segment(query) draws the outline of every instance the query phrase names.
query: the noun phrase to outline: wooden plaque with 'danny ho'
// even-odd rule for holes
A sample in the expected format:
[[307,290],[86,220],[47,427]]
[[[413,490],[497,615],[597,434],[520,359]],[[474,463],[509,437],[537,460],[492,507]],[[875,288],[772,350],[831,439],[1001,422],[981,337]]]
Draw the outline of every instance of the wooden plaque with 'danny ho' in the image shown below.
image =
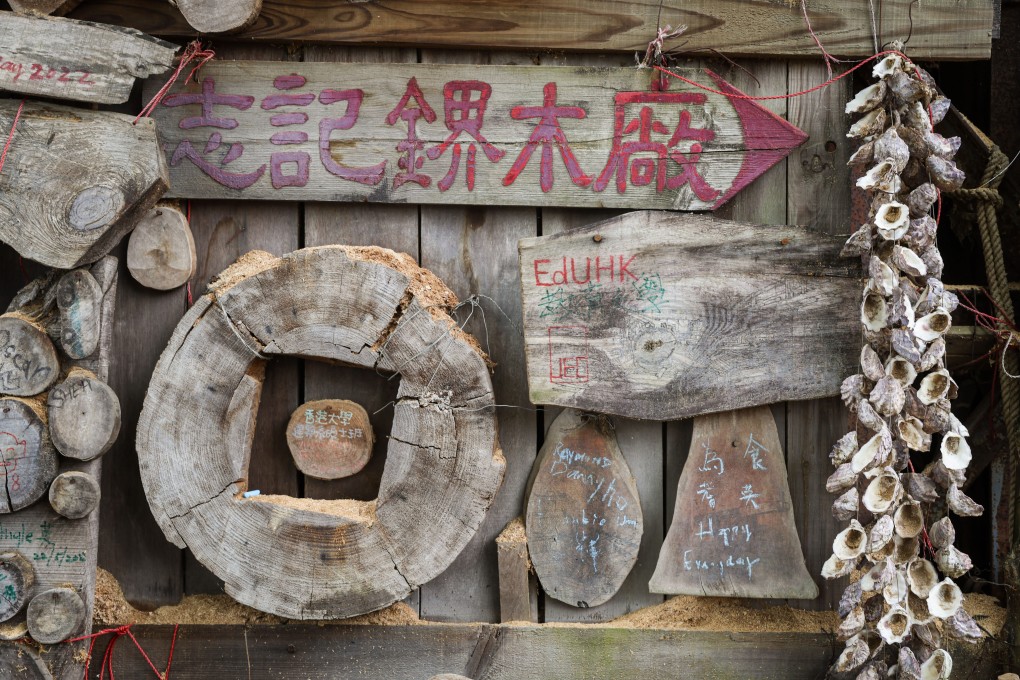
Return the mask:
[[756,598],[784,598],[811,599],[818,596],[818,588],[807,571],[795,523],[785,463],[774,418],[768,406],[701,416],[695,419],[691,446],[678,487],[675,513],[648,589],[654,593]]
[[302,473],[318,479],[329,480],[349,477],[361,471],[370,459],[373,451],[374,435],[368,414],[359,404],[346,400],[320,400],[305,403],[293,413],[287,428],[287,442],[297,467]]

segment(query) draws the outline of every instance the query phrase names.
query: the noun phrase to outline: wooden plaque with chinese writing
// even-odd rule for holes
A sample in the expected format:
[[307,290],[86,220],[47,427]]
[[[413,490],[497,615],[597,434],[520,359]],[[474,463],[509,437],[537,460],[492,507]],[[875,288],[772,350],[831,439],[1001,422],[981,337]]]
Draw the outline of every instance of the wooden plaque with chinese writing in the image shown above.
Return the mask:
[[644,419],[665,420],[783,401],[837,395],[844,376],[853,373],[859,348],[859,322],[838,310],[857,308],[861,283],[857,264],[838,256],[844,240],[795,226],[763,226],[727,221],[705,216],[646,211],[631,213],[578,230],[520,241],[522,301],[531,401]]
[[783,598],[812,599],[818,596],[818,588],[807,571],[795,523],[785,463],[774,418],[768,406],[698,417],[694,422],[691,446],[678,487],[674,516],[648,589],[655,593],[756,598]]
[[374,436],[368,414],[359,404],[346,400],[320,400],[305,403],[293,413],[287,428],[287,442],[297,467],[301,472],[314,478],[328,480],[348,477],[360,472],[371,458],[374,441]]
[[643,517],[635,481],[619,447],[613,425],[608,418],[566,409],[558,416],[550,428],[532,473],[526,508],[526,528],[529,553],[537,575],[546,594],[573,606],[588,607],[604,603],[618,591],[637,560],[643,529]]
[[[683,75],[703,88],[674,79],[664,83],[656,71],[621,68],[399,64],[363,64],[215,61],[203,67],[201,83],[178,83],[153,114],[171,167],[173,197],[330,201],[646,208],[709,210],[718,207],[806,139],[805,133],[752,101],[726,96],[740,93],[711,71],[683,71]],[[144,97],[151,98],[164,82],[151,78]]]

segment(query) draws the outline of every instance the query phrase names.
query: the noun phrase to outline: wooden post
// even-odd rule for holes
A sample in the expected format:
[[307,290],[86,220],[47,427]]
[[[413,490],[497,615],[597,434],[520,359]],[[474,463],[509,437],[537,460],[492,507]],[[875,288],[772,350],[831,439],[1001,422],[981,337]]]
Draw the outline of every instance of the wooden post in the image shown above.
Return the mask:
[[532,573],[532,565],[528,554],[527,539],[523,518],[519,517],[511,521],[496,539],[497,559],[499,574],[500,610],[500,622],[520,621],[537,622],[537,593]]

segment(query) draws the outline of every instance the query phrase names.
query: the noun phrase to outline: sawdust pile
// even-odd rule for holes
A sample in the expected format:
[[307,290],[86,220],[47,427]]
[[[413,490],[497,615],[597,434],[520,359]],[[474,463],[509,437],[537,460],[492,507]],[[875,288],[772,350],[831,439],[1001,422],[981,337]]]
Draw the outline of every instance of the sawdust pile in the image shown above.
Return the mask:
[[807,611],[793,609],[787,606],[777,606],[758,608],[748,606],[741,600],[728,598],[700,597],[681,595],[668,600],[662,604],[645,608],[619,618],[608,624],[614,627],[632,628],[673,629],[744,632],[790,632],[829,633],[835,631],[839,624],[839,617],[834,611]]

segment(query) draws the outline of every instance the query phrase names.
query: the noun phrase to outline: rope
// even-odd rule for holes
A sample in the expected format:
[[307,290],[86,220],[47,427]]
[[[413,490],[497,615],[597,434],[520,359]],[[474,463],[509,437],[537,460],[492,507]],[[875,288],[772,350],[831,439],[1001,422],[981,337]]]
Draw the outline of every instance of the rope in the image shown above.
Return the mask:
[[16,128],[21,116],[26,100],[23,99],[18,108],[12,123],[10,132],[7,138],[6,142],[0,155],[0,171],[1,173],[6,160],[6,159],[14,137]]
[[131,625],[119,626],[121,627],[107,629],[91,634],[67,640],[64,644],[70,644],[87,640],[90,642],[85,664],[83,680],[89,680],[89,668],[95,644],[98,639],[107,635],[113,635],[103,654],[100,671],[100,680],[104,680],[106,671],[109,670],[110,680],[114,680],[113,654],[116,643],[123,637],[128,636],[158,680],[168,680],[178,633],[179,626],[175,625],[170,645],[167,663],[165,671],[160,672],[143,648],[131,630]]

